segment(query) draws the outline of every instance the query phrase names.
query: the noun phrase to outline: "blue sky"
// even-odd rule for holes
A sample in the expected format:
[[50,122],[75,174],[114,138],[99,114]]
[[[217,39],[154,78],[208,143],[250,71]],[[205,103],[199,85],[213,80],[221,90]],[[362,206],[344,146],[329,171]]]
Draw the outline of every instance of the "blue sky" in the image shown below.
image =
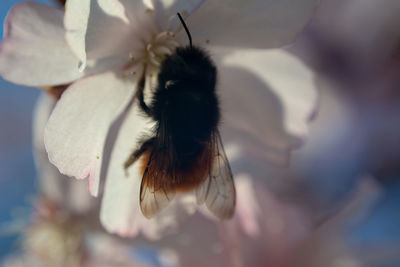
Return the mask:
[[[34,179],[35,175],[34,164],[31,149],[31,119],[35,101],[40,92],[37,89],[13,85],[0,78],[0,123],[1,127],[0,134],[0,226],[16,218],[15,213],[22,208],[27,210],[29,206],[27,196],[34,193],[35,189]],[[0,259],[15,246],[15,236],[0,236]],[[0,18],[3,23],[9,9],[14,5],[23,1],[11,0],[1,0],[0,5]],[[0,28],[1,36],[3,35],[3,27]],[[28,213],[22,212],[26,217]],[[44,3],[45,1],[37,1]]]

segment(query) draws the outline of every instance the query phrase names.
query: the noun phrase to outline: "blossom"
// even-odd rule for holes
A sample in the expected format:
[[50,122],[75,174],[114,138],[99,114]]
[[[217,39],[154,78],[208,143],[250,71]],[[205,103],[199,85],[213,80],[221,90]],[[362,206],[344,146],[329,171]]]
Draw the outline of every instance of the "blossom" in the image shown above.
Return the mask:
[[[151,266],[144,259],[140,258],[140,247],[128,245],[106,233],[99,225],[97,220],[98,210],[95,199],[87,193],[86,182],[69,179],[58,172],[56,168],[48,160],[43,141],[43,132],[48,118],[56,102],[52,96],[43,93],[39,98],[36,105],[33,118],[33,128],[34,152],[37,170],[39,192],[32,203],[33,211],[30,215],[25,212],[22,218],[17,217],[1,229],[3,233],[19,232],[19,241],[12,254],[1,261],[0,265],[9,267],[24,266],[69,266],[73,267],[86,266]],[[153,249],[151,256],[159,262],[161,266],[175,266],[174,255],[167,257],[169,254],[165,251]]]
[[41,94],[36,104],[33,119],[33,148],[36,165],[39,193],[41,197],[70,212],[70,213],[81,214],[87,213],[95,209],[97,205],[96,201],[87,193],[87,187],[82,181],[72,180],[60,173],[55,166],[50,163],[45,150],[44,141],[43,139],[44,131],[47,121],[56,103],[55,99],[46,94]]
[[[87,193],[86,185],[83,182],[69,179],[58,172],[54,165],[49,162],[44,146],[43,133],[47,121],[55,104],[55,99],[46,94],[42,94],[39,98],[34,111],[33,120],[33,149],[37,172],[37,180],[39,192],[32,203],[34,211],[28,218],[24,218],[19,227],[22,253],[15,259],[11,257],[5,261],[4,266],[81,266],[86,253],[84,249],[84,240],[83,235],[85,227],[89,225],[95,225],[89,216],[95,212],[96,202]],[[9,223],[14,225],[22,219],[16,218],[20,220]]]
[[[376,246],[361,244],[354,242],[354,233],[371,220],[371,215],[384,193],[379,184],[370,177],[366,177],[349,193],[348,197],[336,211],[322,218],[317,216],[311,208],[315,207],[315,202],[307,203],[298,200],[288,200],[286,196],[282,198],[272,192],[248,174],[244,173],[237,177],[238,201],[242,201],[249,205],[249,197],[254,204],[246,207],[248,218],[257,217],[257,224],[243,227],[244,221],[238,216],[233,220],[220,225],[204,223],[199,217],[189,230],[191,234],[183,233],[175,239],[186,237],[184,246],[170,242],[167,247],[174,249],[178,247],[179,259],[183,266],[197,266],[199,261],[207,259],[207,266],[257,266],[300,267],[328,266],[332,267],[345,266],[381,266],[395,262],[398,249],[397,244],[384,240]],[[204,232],[213,233],[206,236]],[[201,227],[202,231],[197,230]]]
[[203,47],[210,53],[219,71],[218,91],[220,96],[223,115],[221,129],[223,138],[233,150],[252,154],[281,163],[287,161],[291,149],[301,144],[307,132],[307,122],[314,110],[316,99],[312,73],[300,62],[285,51],[275,49],[293,41],[296,35],[305,25],[318,0],[242,1],[194,1],[70,0],[66,2],[65,13],[61,10],[36,3],[23,3],[15,6],[10,12],[5,23],[5,37],[0,47],[0,75],[9,81],[30,86],[45,86],[71,83],[57,103],[48,121],[44,135],[46,148],[50,160],[63,174],[81,179],[88,178],[89,190],[94,197],[100,193],[100,179],[106,177],[102,202],[101,221],[107,230],[126,236],[135,236],[141,231],[153,238],[159,237],[161,229],[169,228],[183,218],[180,214],[190,214],[194,212],[192,199],[184,196],[175,201],[150,222],[140,214],[138,199],[141,177],[133,176],[135,165],[126,176],[122,166],[135,147],[138,137],[151,129],[154,123],[140,115],[134,97],[138,74],[145,70],[147,91],[151,90],[155,76],[163,59],[177,47],[188,45],[187,37],[176,17],[177,11],[182,14],[192,33],[196,45]]
[[[47,199],[40,199],[34,203],[35,210],[30,221],[23,230],[20,237],[21,245],[17,252],[6,257],[1,262],[2,266],[12,267],[23,266],[56,266],[86,267],[93,266],[123,266],[127,267],[132,266],[156,266],[150,264],[144,259],[137,255],[141,253],[140,248],[126,244],[104,232],[100,228],[95,230],[90,225],[90,216],[79,216],[64,208],[56,205]],[[159,250],[152,250],[152,257],[160,263],[158,266],[177,266],[176,261],[176,257],[168,257],[167,251]],[[64,195],[68,195],[67,191]]]

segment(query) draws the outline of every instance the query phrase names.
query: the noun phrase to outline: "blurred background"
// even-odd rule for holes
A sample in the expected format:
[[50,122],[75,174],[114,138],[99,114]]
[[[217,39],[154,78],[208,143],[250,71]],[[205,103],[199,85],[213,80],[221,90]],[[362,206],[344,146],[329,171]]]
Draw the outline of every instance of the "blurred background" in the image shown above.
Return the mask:
[[[262,168],[266,178],[249,183],[245,175],[238,175],[237,182],[243,188],[256,188],[253,196],[262,210],[257,213],[258,225],[248,227],[247,233],[242,233],[238,230],[218,229],[210,222],[198,216],[189,220],[179,233],[155,242],[141,241],[134,242],[117,240],[118,245],[112,246],[128,251],[136,266],[175,266],[179,261],[181,266],[204,266],[198,262],[205,257],[215,262],[210,266],[239,266],[241,262],[244,266],[365,267],[400,267],[400,28],[400,0],[324,0],[308,25],[294,44],[284,48],[305,62],[316,74],[320,100],[318,114],[310,124],[310,134],[304,146],[294,152],[289,168],[252,160],[232,167],[234,172],[241,172],[241,168],[250,169]],[[15,222],[29,221],[33,203],[32,199],[37,191],[36,174],[32,150],[31,124],[34,105],[39,95],[39,90],[14,85],[0,80],[0,206],[0,262],[19,250],[20,232],[14,230]],[[3,21],[8,10],[20,0],[2,0],[0,4],[0,16]],[[211,241],[197,233],[196,227],[203,227],[215,234]],[[48,1],[37,1],[42,3],[53,4]]]
[[[29,219],[29,197],[33,196],[36,190],[35,185],[35,180],[36,174],[33,157],[32,146],[32,118],[34,105],[39,94],[39,91],[31,88],[19,86],[6,82],[0,76],[0,122],[2,125],[0,132],[0,181],[1,187],[0,219],[0,223],[4,224],[13,220],[22,213]],[[16,240],[16,236],[6,236],[2,235],[0,246],[0,255],[3,257],[12,250]],[[12,6],[23,1],[9,0],[2,0],[0,4],[0,16],[3,23],[7,13]],[[50,1],[37,1],[48,4]],[[3,26],[0,30],[3,37]]]

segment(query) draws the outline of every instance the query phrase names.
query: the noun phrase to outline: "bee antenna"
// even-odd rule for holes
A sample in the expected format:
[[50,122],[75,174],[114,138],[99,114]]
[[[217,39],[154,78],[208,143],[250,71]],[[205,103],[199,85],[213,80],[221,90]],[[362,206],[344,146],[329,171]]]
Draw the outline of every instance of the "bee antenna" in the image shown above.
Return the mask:
[[187,34],[189,39],[190,46],[192,49],[192,38],[190,33],[187,27],[187,26],[184,21],[182,17],[179,12],[177,14]]

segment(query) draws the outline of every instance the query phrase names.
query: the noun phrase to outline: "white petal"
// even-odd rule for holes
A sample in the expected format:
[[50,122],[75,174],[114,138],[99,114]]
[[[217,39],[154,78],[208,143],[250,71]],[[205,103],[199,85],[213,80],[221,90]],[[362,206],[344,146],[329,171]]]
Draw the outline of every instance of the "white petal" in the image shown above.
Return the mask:
[[66,210],[82,213],[87,211],[94,205],[93,200],[87,192],[87,188],[85,184],[79,181],[69,179],[60,173],[55,166],[50,163],[44,145],[44,129],[50,115],[56,103],[55,99],[44,93],[38,99],[35,109],[33,121],[33,133],[34,153],[38,176],[39,188],[40,192],[49,200],[61,206]]
[[132,79],[123,79],[113,73],[105,73],[80,80],[75,83],[66,90],[57,104],[48,122],[45,132],[45,143],[49,156],[50,161],[57,166],[61,173],[81,179],[89,177],[89,190],[92,195],[96,196],[98,192],[101,163],[103,159],[103,149],[105,140],[109,129],[112,123],[116,118],[126,107],[132,97],[135,87]]
[[179,222],[186,217],[186,215],[194,212],[194,197],[190,196],[184,197],[177,196],[166,208],[153,218],[149,220],[142,215],[139,205],[139,194],[141,181],[140,170],[140,162],[135,163],[128,169],[127,176],[123,168],[124,163],[138,145],[138,139],[149,133],[154,124],[148,120],[139,112],[138,108],[135,104],[128,113],[121,126],[111,155],[110,164],[107,175],[101,209],[101,221],[103,225],[109,232],[116,233],[125,237],[130,236],[132,237],[141,232],[149,238],[154,239],[159,238],[164,232],[174,230]]
[[34,86],[41,86],[68,83],[83,75],[78,70],[78,65],[79,61],[71,51],[64,39],[64,31],[62,22],[63,18],[63,11],[58,9],[33,2],[26,2],[14,6],[9,13],[5,22],[5,36],[0,48],[0,74],[6,79],[15,83]]
[[125,52],[128,56],[128,51],[132,51],[132,26],[126,16],[126,11],[124,7],[119,1],[115,0],[111,1],[107,0],[69,0],[66,5],[65,26],[67,30],[66,37],[70,46],[83,63],[88,59],[94,59],[107,57]]
[[155,12],[155,18],[159,26],[163,29],[165,29],[169,26],[172,31],[178,27],[182,26],[176,14],[179,12],[185,18],[193,12],[195,12],[198,7],[205,1],[203,0],[187,0],[183,1],[171,0],[167,0],[153,1],[154,3],[150,0],[143,0],[143,1],[147,7]]
[[[184,13],[190,14],[204,2],[204,0],[187,0],[183,1],[171,0],[161,0],[156,2],[158,3],[156,4],[161,4],[161,6],[154,6],[154,4],[148,3],[146,4],[150,8],[161,8],[165,10],[172,16],[176,16],[177,11],[178,12],[182,13],[182,15],[186,15]],[[145,3],[150,1],[148,1],[144,0]]]
[[70,0],[65,3],[65,10],[64,25],[67,32],[66,32],[65,36],[72,50],[81,61],[84,65],[86,62],[86,57],[85,38],[87,26],[89,18],[90,8],[90,4],[91,0]]
[[237,46],[251,48],[276,48],[293,41],[297,33],[301,31],[310,17],[319,0],[251,0],[247,1],[239,0],[209,0],[203,2],[200,7],[187,18],[187,22],[192,34],[197,41],[203,44],[209,42],[214,45]]
[[8,14],[5,24],[5,38],[1,44],[0,49],[0,73],[2,77],[14,83],[32,86],[44,86],[64,84],[69,83],[85,75],[103,71],[120,66],[128,60],[128,56],[115,55],[117,56],[96,61],[92,60],[88,62],[85,72],[79,72],[80,61],[70,49],[65,39],[65,32],[62,21],[64,15],[63,11],[58,9],[33,2],[17,4]]
[[[307,123],[315,110],[317,99],[317,94],[312,73],[306,66],[293,56],[282,50],[236,50],[223,57],[222,62],[217,58],[219,70],[219,82],[218,87],[221,97],[222,111],[223,115],[222,122],[224,138],[230,134],[236,137],[238,142],[242,142],[246,148],[262,153],[268,158],[282,163],[286,162],[289,149],[299,145],[307,133]],[[213,51],[217,56],[221,52],[217,49]]]

